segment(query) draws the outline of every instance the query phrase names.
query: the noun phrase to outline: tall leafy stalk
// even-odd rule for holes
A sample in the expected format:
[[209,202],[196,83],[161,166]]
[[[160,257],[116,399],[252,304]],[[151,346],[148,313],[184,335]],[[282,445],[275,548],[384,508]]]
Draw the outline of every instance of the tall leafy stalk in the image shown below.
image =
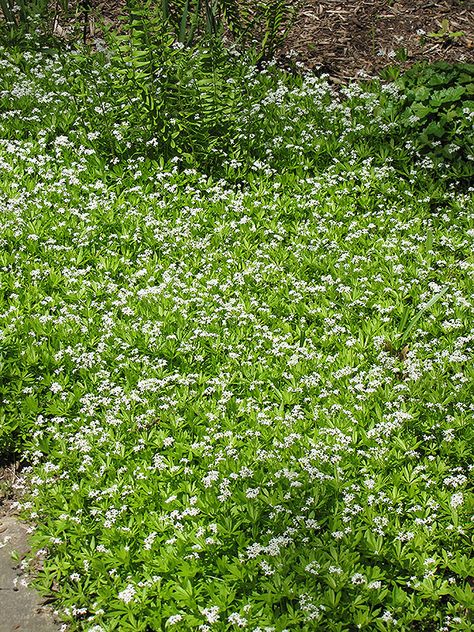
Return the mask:
[[275,0],[255,2],[250,2],[234,0],[161,0],[159,7],[164,21],[176,35],[178,42],[187,45],[193,45],[199,37],[211,38],[216,37],[221,38],[226,31],[237,41],[244,44],[251,40],[256,46],[259,57],[267,58],[273,55],[278,45],[282,43],[286,36],[290,25],[300,6],[301,2],[291,3],[287,0]]

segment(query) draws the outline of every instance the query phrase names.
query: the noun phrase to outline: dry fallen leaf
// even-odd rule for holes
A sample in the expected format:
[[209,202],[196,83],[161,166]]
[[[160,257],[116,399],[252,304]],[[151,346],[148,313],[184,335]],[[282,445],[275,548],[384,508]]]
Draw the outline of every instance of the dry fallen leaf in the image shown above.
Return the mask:
[[405,345],[401,350],[398,355],[399,359],[402,361],[406,361],[408,355],[409,349],[408,345]]

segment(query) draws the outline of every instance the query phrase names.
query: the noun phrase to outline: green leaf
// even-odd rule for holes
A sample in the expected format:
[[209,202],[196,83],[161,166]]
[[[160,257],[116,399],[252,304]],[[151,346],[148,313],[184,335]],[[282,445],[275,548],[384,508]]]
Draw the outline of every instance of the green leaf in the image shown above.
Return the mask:
[[425,313],[439,301],[446,293],[450,289],[446,285],[442,290],[431,298],[418,312],[411,320],[405,330],[402,334],[401,341],[402,345],[406,341],[410,333]]

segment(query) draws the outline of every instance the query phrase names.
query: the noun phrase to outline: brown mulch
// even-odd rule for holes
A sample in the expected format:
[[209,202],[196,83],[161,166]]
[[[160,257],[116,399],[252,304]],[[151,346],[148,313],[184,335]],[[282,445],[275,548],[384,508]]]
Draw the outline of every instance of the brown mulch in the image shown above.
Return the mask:
[[[329,74],[337,82],[344,82],[362,74],[375,75],[383,68],[395,64],[408,67],[419,61],[474,62],[474,0],[445,0],[441,2],[432,2],[428,0],[287,0],[289,4],[300,6],[299,13],[284,45],[276,55],[283,60],[289,53],[305,67]],[[117,24],[117,18],[124,6],[126,0],[91,0],[89,41],[100,35],[100,24],[102,20],[111,25]],[[444,32],[442,36],[433,36]]]
[[[285,45],[284,53],[294,49],[298,54],[297,59],[310,68],[317,68],[340,80],[348,80],[362,73],[373,75],[385,67],[400,62],[406,67],[420,61],[474,62],[474,0],[446,0],[442,2],[431,2],[427,0],[305,0]],[[431,34],[443,32],[443,23],[446,31],[444,36],[436,37]],[[463,35],[449,36],[459,32]]]

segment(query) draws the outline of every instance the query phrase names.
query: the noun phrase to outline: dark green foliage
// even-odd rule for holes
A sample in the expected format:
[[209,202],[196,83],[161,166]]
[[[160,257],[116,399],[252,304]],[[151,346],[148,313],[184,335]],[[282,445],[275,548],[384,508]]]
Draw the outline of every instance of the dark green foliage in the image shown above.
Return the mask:
[[[144,155],[151,158],[168,160],[176,156],[189,163],[201,160],[201,164],[211,166],[215,161],[212,154],[214,147],[235,134],[235,110],[234,87],[226,82],[232,58],[218,43],[210,43],[208,47],[199,49],[179,48],[171,34],[164,32],[160,33],[141,28],[142,24],[138,19],[132,19],[130,36],[119,37],[111,62],[111,73],[100,74],[102,97],[94,87],[94,63],[86,57],[77,58],[77,71],[72,73],[71,86],[78,110],[83,118],[86,126],[100,132],[101,154],[121,160],[134,155]],[[113,106],[113,112],[105,107],[97,113],[97,104],[102,99]],[[158,37],[161,45],[156,47],[151,44]]]
[[60,11],[66,12],[69,7],[69,0],[58,0],[52,3],[47,0],[0,0],[0,10],[6,23],[13,31],[18,30],[29,30],[33,26],[38,26],[36,20],[39,20],[42,27],[46,32],[48,24],[50,26]]
[[388,111],[392,116],[396,114],[402,135],[411,139],[415,148],[432,159],[436,164],[442,161],[447,161],[454,166],[459,177],[474,177],[474,65],[465,63],[449,64],[445,62],[438,62],[432,65],[424,64],[415,66],[397,79],[396,83],[405,97],[403,101],[392,103]]
[[274,55],[276,50],[284,41],[290,25],[301,3],[291,3],[286,0],[278,0],[253,2],[233,0],[163,0],[159,3],[148,2],[144,3],[133,0],[128,0],[127,5],[128,10],[139,11],[148,18],[151,13],[159,14],[174,33],[178,41],[187,45],[195,44],[202,37],[221,37],[225,32],[242,45],[252,44],[260,58],[267,59]]
[[262,59],[268,59],[274,56],[278,48],[282,46],[286,38],[289,28],[292,24],[301,3],[298,2],[289,6],[288,0],[277,0],[272,2],[261,1],[256,3],[257,9],[255,21],[258,30],[262,35],[258,45],[259,53]]
[[18,26],[25,23],[34,16],[44,16],[48,10],[48,0],[0,0],[0,8],[6,21],[13,26]]

